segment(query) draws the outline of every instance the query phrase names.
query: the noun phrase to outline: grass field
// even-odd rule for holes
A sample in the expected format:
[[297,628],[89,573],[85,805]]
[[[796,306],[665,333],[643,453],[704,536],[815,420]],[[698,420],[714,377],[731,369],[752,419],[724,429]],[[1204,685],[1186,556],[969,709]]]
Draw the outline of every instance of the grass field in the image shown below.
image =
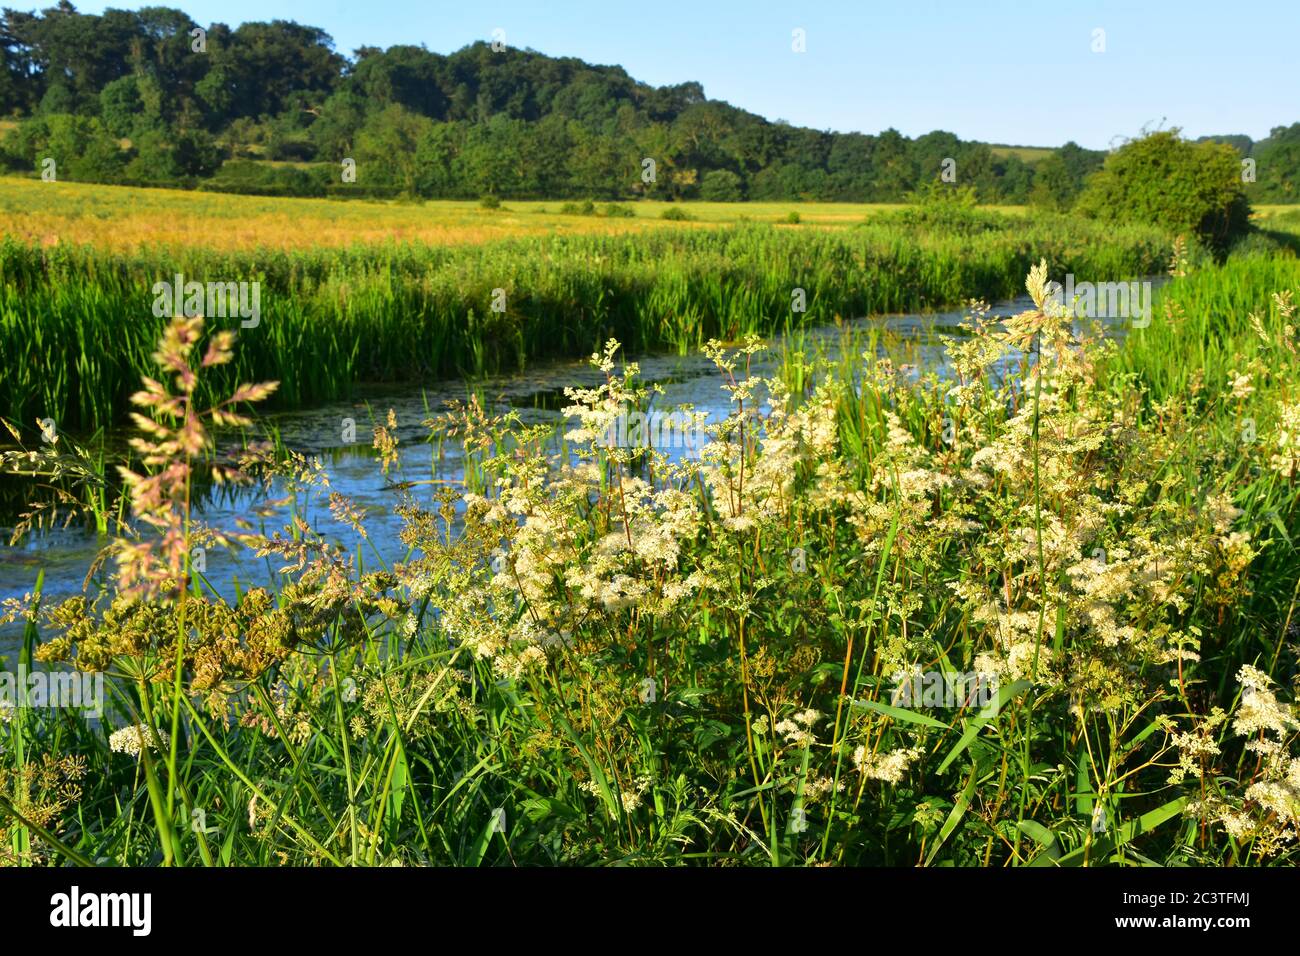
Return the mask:
[[[440,245],[474,244],[519,237],[582,235],[623,235],[647,230],[693,228],[745,224],[770,224],[791,228],[786,217],[797,212],[802,227],[851,227],[906,207],[895,204],[816,203],[673,203],[642,201],[621,204],[631,217],[561,214],[562,202],[511,201],[492,211],[472,201],[430,201],[415,203],[392,201],[274,198],[74,183],[42,183],[32,178],[0,177],[0,216],[5,220],[4,233],[24,241],[42,244],[89,244],[101,249],[128,250],[151,245],[226,250],[258,248],[303,249],[396,241]],[[1257,206],[1257,216],[1263,221],[1295,214],[1297,206]],[[981,207],[1010,217],[1028,217],[1032,211],[1022,206]],[[684,209],[694,220],[686,223],[662,220],[661,215],[670,208]]]
[[[738,207],[713,206],[700,211],[715,218],[688,228],[651,219],[609,220],[524,213],[487,213],[468,204],[455,207],[466,222],[574,222],[579,234],[555,233],[471,244],[487,227],[462,225],[458,242],[432,245],[397,241],[333,248],[307,214],[289,216],[294,204],[364,219],[369,204],[218,198],[213,206],[244,213],[266,207],[287,212],[253,220],[261,244],[279,229],[310,248],[223,247],[221,219],[199,219],[215,238],[208,245],[110,247],[5,240],[0,249],[0,354],[12,370],[0,386],[0,414],[24,423],[47,415],[74,429],[96,428],[121,419],[136,383],[152,366],[153,347],[166,319],[153,314],[153,286],[178,272],[197,281],[258,282],[261,314],[257,326],[242,329],[237,374],[280,381],[279,403],[297,406],[343,396],[358,382],[414,382],[440,376],[518,369],[537,356],[585,356],[613,335],[635,350],[700,348],[712,336],[729,340],[847,317],[950,306],[974,296],[995,300],[1015,293],[1035,256],[1047,256],[1055,268],[1083,275],[1131,277],[1160,270],[1167,256],[1165,237],[1153,229],[1103,227],[1054,219],[1050,225],[981,212],[964,232],[880,217],[862,223],[859,211],[832,206],[838,226],[728,223],[722,215]],[[206,197],[146,194],[168,206]],[[420,207],[382,207],[386,216],[418,216]],[[101,223],[106,233],[125,232],[111,216]],[[621,234],[582,233],[589,224]]]
[[[663,221],[660,214],[674,205],[687,210],[700,227],[744,223],[784,223],[789,213],[797,211],[803,224],[815,227],[849,227],[881,212],[901,207],[882,204],[639,202],[625,204],[632,219],[560,214],[561,202],[509,202],[497,210],[481,209],[477,202],[437,201],[418,203],[271,198],[71,183],[44,184],[30,178],[0,177],[0,216],[6,221],[5,231],[23,240],[43,243],[89,243],[105,249],[130,249],[152,244],[193,246],[224,251],[262,246],[299,249],[392,241],[443,245],[487,242],[497,239],[549,235],[616,235],[645,230],[690,227],[691,223]],[[1002,207],[1009,215],[1023,212],[1019,207]]]
[[1054,150],[1049,147],[1033,147],[996,145],[989,148],[995,157],[1001,157],[1014,156],[1031,165],[1052,154]]

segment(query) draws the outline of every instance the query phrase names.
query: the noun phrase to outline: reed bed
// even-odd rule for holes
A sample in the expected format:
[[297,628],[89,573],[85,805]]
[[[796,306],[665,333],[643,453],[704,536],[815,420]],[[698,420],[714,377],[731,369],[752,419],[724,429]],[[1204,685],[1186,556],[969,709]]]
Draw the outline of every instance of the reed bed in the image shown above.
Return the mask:
[[[1014,294],[1034,256],[1046,256],[1053,270],[1118,281],[1161,270],[1167,256],[1167,238],[1154,229],[1096,227],[1067,221],[1029,224],[1008,219],[1005,228],[975,236],[936,235],[894,224],[827,230],[758,226],[649,232],[631,236],[520,239],[476,246],[438,247],[393,244],[336,249],[218,252],[193,248],[150,248],[127,252],[6,240],[0,243],[0,353],[7,370],[0,391],[0,415],[25,424],[47,416],[70,430],[89,430],[119,422],[167,319],[153,315],[153,285],[182,273],[187,280],[260,283],[261,317],[257,327],[243,329],[237,359],[204,387],[225,389],[235,380],[274,379],[282,383],[275,402],[294,407],[346,396],[358,382],[422,381],[441,376],[474,375],[519,368],[535,357],[586,354],[612,336],[632,350],[697,348],[710,339],[733,340],[846,317],[954,306],[971,297],[995,299]],[[236,327],[237,320],[211,319],[215,327]]]

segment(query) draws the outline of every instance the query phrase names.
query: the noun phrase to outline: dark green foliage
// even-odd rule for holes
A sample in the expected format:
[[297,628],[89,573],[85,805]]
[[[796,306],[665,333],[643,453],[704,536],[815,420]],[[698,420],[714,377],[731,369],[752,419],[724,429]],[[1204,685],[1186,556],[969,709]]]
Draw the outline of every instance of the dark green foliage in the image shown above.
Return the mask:
[[736,173],[725,169],[711,171],[704,176],[701,186],[701,198],[711,201],[732,202],[740,201],[743,197],[742,192],[742,180]]
[[930,183],[909,197],[911,205],[907,208],[882,214],[873,218],[873,223],[894,224],[939,234],[969,236],[989,232],[1000,232],[1014,229],[1017,222],[1008,216],[990,210],[978,208],[975,187],[950,184]]
[[130,136],[144,107],[137,76],[127,76],[113,81],[100,92],[100,116],[106,128],[115,136],[122,137]]
[[250,195],[271,196],[324,197],[334,167],[315,165],[303,168],[265,164],[243,160],[232,160],[224,163],[214,176],[200,185],[204,190]]
[[1234,147],[1212,142],[1193,143],[1182,138],[1177,129],[1153,133],[1131,141],[1107,157],[1103,168],[1091,176],[1078,204],[1082,213],[1106,221],[1125,221],[1156,225],[1198,240],[1220,252],[1249,229],[1249,208],[1242,179],[1242,164]]
[[1070,209],[1084,188],[1086,177],[1101,168],[1105,153],[1084,149],[1071,141],[1040,161],[1034,169],[1034,185],[1030,195],[1031,201],[1036,205],[1062,211]]
[[[902,202],[954,163],[958,183],[972,188],[982,203],[1035,203],[1051,209],[1070,209],[1105,155],[1069,143],[1034,163],[941,130],[910,139],[891,128],[876,135],[826,132],[774,122],[707,97],[698,82],[659,88],[635,81],[622,69],[477,42],[447,56],[413,45],[358,49],[350,62],[334,50],[331,37],[316,28],[286,21],[203,27],[203,53],[194,52],[196,24],[182,11],[161,7],[89,15],[64,5],[36,13],[0,13],[0,114],[39,118],[60,115],[99,116],[111,136],[130,141],[119,164],[109,161],[101,144],[84,170],[105,169],[105,181],[114,181],[114,166],[140,159],[136,171],[151,184],[180,184],[212,175],[212,161],[168,161],[147,134],[212,133],[225,158],[337,163],[349,157],[369,166],[351,190],[331,189],[330,194],[472,199],[490,193],[506,199],[554,198],[617,201],[633,198],[779,201]],[[1259,202],[1300,201],[1300,123],[1256,143],[1243,135],[1219,138],[1258,166],[1258,182],[1247,184],[1247,195]],[[11,142],[5,150],[11,165],[20,153]],[[643,178],[646,160],[654,161],[655,176]]]
[[1264,203],[1291,203],[1300,201],[1300,123],[1295,123],[1287,127],[1273,128],[1268,138],[1252,145],[1250,155],[1256,162],[1256,183],[1246,185],[1247,193],[1253,201]]
[[[6,11],[0,18],[0,113],[38,118],[59,115],[100,116],[106,131],[123,142],[120,162],[109,161],[102,143],[82,170],[104,169],[104,181],[118,181],[115,166],[132,166],[128,180],[180,185],[213,176],[217,163],[203,148],[195,154],[180,137],[211,133],[224,159],[335,163],[355,158],[362,170],[354,184],[330,183],[327,194],[472,199],[482,197],[624,200],[629,198],[897,202],[938,176],[941,162],[951,159],[982,202],[1026,202],[1032,191],[1047,204],[1064,208],[1073,201],[1087,168],[1072,143],[1044,163],[1045,178],[1020,158],[995,156],[991,148],[938,130],[912,140],[891,129],[877,135],[825,132],[776,123],[707,97],[698,82],[658,88],[633,80],[623,69],[478,43],[445,56],[414,45],[358,49],[350,62],[334,51],[331,38],[319,29],[285,21],[203,27],[203,53],[195,52],[197,25],[182,11],[161,7],[90,15],[62,6],[34,14]],[[286,195],[303,195],[303,183],[276,173],[255,177],[239,174],[243,187],[265,192],[283,181]],[[21,132],[4,148],[10,164],[23,169]],[[656,175],[644,176],[647,160],[653,161]]]
[[116,140],[97,117],[64,114],[37,117],[22,125],[6,142],[13,165],[31,171],[39,172],[45,159],[54,159],[57,179],[116,182],[121,174],[125,160]]

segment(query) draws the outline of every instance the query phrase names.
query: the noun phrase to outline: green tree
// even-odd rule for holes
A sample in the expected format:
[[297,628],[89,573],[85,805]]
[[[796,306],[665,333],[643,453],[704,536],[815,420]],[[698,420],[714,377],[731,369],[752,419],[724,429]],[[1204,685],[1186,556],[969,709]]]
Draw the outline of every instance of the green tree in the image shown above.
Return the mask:
[[1250,208],[1243,188],[1241,160],[1232,146],[1211,142],[1193,143],[1181,137],[1177,129],[1153,133],[1131,141],[1108,156],[1102,169],[1091,176],[1079,201],[1079,209],[1086,214],[1104,220],[1155,223],[1181,234],[1194,235],[1208,246],[1220,252],[1248,230]]
[[136,76],[126,76],[113,81],[104,87],[100,94],[100,115],[106,127],[113,135],[124,138],[130,136],[137,120],[143,109],[143,104]]
[[431,120],[393,104],[370,116],[356,136],[356,158],[359,170],[358,177],[365,176],[366,182],[397,187],[405,196],[417,196],[420,173],[418,161],[418,145],[434,125]]
[[1276,127],[1270,133],[1269,137],[1253,145],[1251,158],[1255,159],[1258,193],[1254,193],[1255,186],[1247,185],[1248,192],[1267,202],[1291,203],[1300,201],[1300,122],[1287,127]]
[[743,200],[743,183],[740,176],[729,170],[721,169],[707,172],[701,181],[700,190],[701,198],[711,201],[724,202],[737,202]]

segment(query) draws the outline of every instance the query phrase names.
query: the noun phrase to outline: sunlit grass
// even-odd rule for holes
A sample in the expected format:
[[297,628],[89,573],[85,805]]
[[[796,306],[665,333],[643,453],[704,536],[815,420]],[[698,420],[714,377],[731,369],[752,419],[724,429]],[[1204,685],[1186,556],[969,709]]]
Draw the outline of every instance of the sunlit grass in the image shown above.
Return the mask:
[[[617,235],[693,225],[663,221],[662,213],[670,207],[684,208],[699,227],[745,223],[783,223],[790,211],[798,211],[803,227],[851,227],[878,213],[902,207],[888,204],[814,203],[669,203],[652,201],[624,203],[632,218],[561,214],[562,201],[507,201],[501,209],[486,210],[474,201],[432,201],[413,203],[394,201],[276,198],[74,183],[44,183],[30,178],[0,177],[0,212],[7,235],[44,244],[91,244],[104,249],[127,250],[155,244],[229,250],[266,246],[278,248],[332,247],[391,241],[447,245],[474,244],[515,237],[582,235]],[[992,207],[1014,215],[1024,213],[1022,207]]]

